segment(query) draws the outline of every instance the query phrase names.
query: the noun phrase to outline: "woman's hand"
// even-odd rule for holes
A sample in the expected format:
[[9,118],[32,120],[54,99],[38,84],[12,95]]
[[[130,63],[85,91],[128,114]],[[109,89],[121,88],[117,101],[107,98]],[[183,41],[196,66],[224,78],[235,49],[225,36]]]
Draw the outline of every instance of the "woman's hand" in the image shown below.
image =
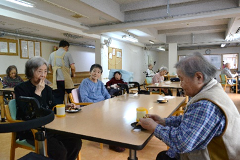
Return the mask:
[[144,128],[153,132],[154,132],[155,129],[158,124],[158,123],[151,118],[140,118],[138,123]]
[[106,87],[109,89],[112,87],[108,86]]
[[44,79],[41,79],[40,81],[36,86],[35,94],[39,95],[40,97],[41,95],[41,93],[44,88],[45,88],[45,84]]
[[74,108],[74,109],[77,108],[75,104],[71,103],[67,103],[69,104],[66,104],[65,108],[66,110],[70,110]]

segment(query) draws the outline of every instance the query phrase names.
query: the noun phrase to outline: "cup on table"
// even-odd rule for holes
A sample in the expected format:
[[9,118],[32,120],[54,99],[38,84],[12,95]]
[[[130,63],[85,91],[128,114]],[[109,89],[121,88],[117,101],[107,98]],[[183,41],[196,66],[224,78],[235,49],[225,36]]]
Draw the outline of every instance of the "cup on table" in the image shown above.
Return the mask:
[[137,113],[136,117],[136,121],[139,122],[139,118],[141,118],[145,117],[146,114],[148,114],[148,110],[146,108],[142,107],[137,107],[139,108],[136,108]]
[[65,115],[65,104],[59,104],[53,107],[53,111],[55,107],[56,109],[56,116],[59,117],[65,117],[66,113]]
[[159,86],[159,83],[155,83],[155,86]]

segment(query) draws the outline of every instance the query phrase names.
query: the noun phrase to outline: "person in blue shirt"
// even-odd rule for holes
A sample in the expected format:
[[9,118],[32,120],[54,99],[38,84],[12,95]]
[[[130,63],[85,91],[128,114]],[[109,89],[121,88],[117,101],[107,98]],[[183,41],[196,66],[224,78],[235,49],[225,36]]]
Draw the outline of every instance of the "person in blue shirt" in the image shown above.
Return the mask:
[[239,141],[240,135],[238,130],[233,129],[240,125],[240,116],[237,108],[218,82],[214,79],[217,71],[217,69],[211,64],[199,53],[194,53],[194,54],[185,58],[178,62],[175,66],[177,70],[178,77],[180,78],[181,84],[185,94],[189,96],[189,101],[186,106],[184,114],[179,116],[172,116],[164,119],[157,115],[151,114],[147,116],[150,118],[141,118],[139,124],[144,128],[153,132],[156,137],[160,139],[171,148],[167,151],[163,151],[159,153],[156,159],[159,160],[174,160],[178,159],[185,160],[207,160],[211,159],[215,160],[222,159],[230,159],[235,160],[239,159],[240,153],[240,146]]
[[98,64],[93,64],[90,69],[90,77],[83,80],[80,85],[79,88],[79,92],[80,98],[82,102],[97,102],[105,100],[111,98],[111,97],[105,86],[102,81],[99,80],[102,74],[102,66]]
[[[79,88],[80,101],[83,102],[98,102],[111,98],[111,97],[104,84],[98,79],[101,77],[103,70],[102,71],[102,66],[98,64],[93,64],[90,69],[90,77],[83,80],[80,85]],[[117,152],[122,152],[126,149],[121,147],[110,145],[109,145],[109,148]]]

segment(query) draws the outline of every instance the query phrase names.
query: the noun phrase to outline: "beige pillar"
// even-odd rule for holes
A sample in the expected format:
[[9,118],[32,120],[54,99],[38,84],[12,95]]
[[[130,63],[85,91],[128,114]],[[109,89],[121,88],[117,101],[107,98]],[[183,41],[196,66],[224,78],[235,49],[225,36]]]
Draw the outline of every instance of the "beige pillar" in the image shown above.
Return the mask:
[[174,66],[177,62],[177,57],[178,59],[177,52],[177,43],[170,43],[169,46],[168,62],[168,66],[169,72],[170,75],[175,74],[176,74],[176,68],[174,68]]

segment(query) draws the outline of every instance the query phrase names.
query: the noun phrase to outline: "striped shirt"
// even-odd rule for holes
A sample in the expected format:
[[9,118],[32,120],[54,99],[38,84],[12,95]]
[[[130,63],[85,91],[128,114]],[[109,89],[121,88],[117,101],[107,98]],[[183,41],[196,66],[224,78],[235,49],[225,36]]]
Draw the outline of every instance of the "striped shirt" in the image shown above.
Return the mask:
[[184,115],[185,116],[173,116],[165,119],[166,126],[158,125],[155,130],[154,133],[155,136],[160,139],[167,144],[170,148],[166,153],[172,158],[176,157],[178,160],[179,154],[183,153],[192,152],[190,151],[205,149],[210,141],[211,141],[213,137],[221,135],[225,127],[225,116],[223,112],[216,105],[209,101],[205,100],[201,100],[188,106],[188,108]]

